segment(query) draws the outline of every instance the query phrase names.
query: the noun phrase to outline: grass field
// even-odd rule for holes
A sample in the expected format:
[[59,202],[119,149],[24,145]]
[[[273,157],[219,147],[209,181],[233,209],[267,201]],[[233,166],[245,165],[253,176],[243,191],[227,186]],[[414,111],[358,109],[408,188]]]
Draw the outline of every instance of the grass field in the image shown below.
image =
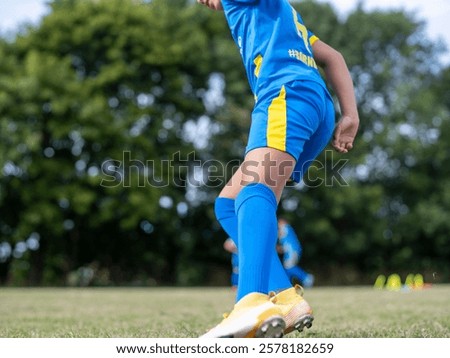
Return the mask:
[[[152,338],[163,337],[178,338],[197,337],[219,322],[223,313],[233,307],[234,293],[228,288],[132,288],[44,289],[0,288],[0,337],[62,337],[66,338],[77,337],[84,338],[97,337]],[[292,333],[286,337],[328,338],[341,337],[403,337],[450,338],[450,285],[436,285],[429,289],[409,292],[376,291],[369,287],[327,288],[318,287],[305,291],[305,297],[314,309],[315,319],[312,328],[302,333]]]

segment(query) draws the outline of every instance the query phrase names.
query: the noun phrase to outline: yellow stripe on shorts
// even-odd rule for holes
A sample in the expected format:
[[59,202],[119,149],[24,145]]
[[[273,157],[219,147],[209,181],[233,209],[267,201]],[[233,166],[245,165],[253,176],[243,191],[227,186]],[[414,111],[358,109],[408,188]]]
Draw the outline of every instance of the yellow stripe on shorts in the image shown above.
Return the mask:
[[286,91],[284,86],[282,86],[279,96],[277,98],[273,99],[268,109],[268,115],[267,138],[267,146],[273,148],[278,149],[282,151],[286,151],[286,137],[287,121],[286,98]]

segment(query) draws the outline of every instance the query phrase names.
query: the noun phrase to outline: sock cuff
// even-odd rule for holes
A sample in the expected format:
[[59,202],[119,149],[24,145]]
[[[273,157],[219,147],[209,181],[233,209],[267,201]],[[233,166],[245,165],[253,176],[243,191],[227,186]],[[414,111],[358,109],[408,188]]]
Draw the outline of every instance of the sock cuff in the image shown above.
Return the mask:
[[260,183],[251,183],[243,188],[239,193],[236,199],[235,204],[236,214],[240,208],[245,201],[252,197],[260,197],[266,199],[276,210],[277,206],[277,202],[276,197],[274,193],[271,188],[264,184]]
[[221,220],[231,217],[235,216],[235,200],[230,198],[222,197],[217,197],[215,201],[215,203],[214,207],[216,219],[220,221]]

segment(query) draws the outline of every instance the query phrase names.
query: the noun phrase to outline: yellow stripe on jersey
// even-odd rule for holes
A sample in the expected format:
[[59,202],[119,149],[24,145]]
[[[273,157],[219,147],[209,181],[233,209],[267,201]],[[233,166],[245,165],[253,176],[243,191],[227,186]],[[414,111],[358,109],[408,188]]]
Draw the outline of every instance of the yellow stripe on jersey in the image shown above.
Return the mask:
[[298,15],[295,9],[293,8],[292,8],[294,20],[297,30],[299,36],[303,39],[305,47],[308,48],[308,31],[305,25],[299,22],[298,17]]
[[277,98],[273,99],[268,109],[268,113],[267,140],[267,146],[273,148],[278,149],[282,151],[286,151],[286,138],[287,120],[286,97],[286,91],[284,86],[282,86],[279,96]]
[[309,42],[311,46],[317,41],[320,39],[316,36],[314,35],[309,38]]
[[261,67],[263,59],[262,55],[260,53],[253,61],[256,67],[255,68],[254,73],[256,77],[259,77],[259,74]]

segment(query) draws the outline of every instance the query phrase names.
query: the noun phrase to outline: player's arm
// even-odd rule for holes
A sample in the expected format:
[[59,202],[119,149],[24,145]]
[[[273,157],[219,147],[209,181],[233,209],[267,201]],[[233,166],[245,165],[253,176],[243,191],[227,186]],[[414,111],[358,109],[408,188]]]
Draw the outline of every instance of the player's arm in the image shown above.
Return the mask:
[[222,3],[221,5],[221,0],[197,0],[197,2],[206,6],[214,10],[223,10]]
[[344,153],[353,148],[353,144],[359,125],[359,117],[356,102],[353,84],[346,62],[341,53],[336,50],[322,41],[317,39],[312,45],[314,58],[317,64],[323,69],[327,80],[336,94],[338,99],[341,111],[341,118],[336,127],[334,132],[332,144],[337,151]]
[[225,250],[231,253],[236,253],[238,252],[237,247],[234,242],[231,238],[229,238],[224,242],[223,246]]

